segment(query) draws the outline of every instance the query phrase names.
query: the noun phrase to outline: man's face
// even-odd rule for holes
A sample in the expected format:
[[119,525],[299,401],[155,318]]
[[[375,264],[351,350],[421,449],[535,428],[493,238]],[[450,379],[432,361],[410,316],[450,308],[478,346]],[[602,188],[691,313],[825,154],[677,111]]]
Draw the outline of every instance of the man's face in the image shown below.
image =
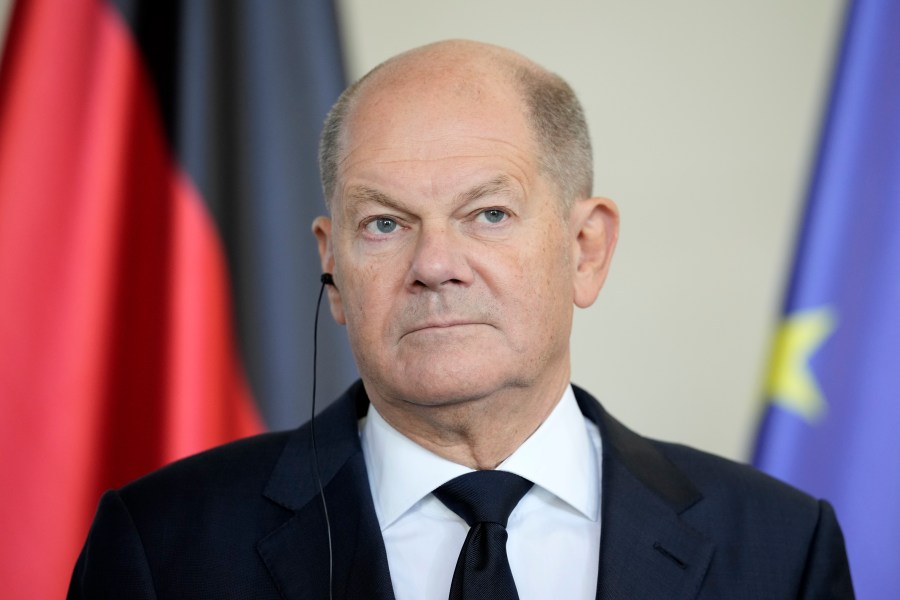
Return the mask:
[[452,92],[438,91],[412,81],[366,91],[348,119],[335,196],[332,200],[332,222],[322,219],[315,225],[325,267],[334,273],[336,290],[330,290],[333,316],[347,327],[353,353],[371,396],[429,406],[477,399],[507,388],[569,381],[568,347],[572,316],[574,239],[554,185],[538,172],[534,142],[520,97],[507,85],[495,80],[481,83],[449,82]]

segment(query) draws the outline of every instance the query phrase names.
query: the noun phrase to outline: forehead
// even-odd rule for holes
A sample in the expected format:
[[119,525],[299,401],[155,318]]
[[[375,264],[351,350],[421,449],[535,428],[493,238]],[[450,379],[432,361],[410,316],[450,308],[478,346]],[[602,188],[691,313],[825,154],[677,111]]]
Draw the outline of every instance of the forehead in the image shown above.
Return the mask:
[[342,137],[342,154],[338,169],[338,186],[346,185],[348,178],[389,173],[392,178],[419,177],[426,171],[432,177],[453,179],[456,170],[511,170],[523,172],[511,176],[518,178],[534,170],[536,148],[523,99],[517,88],[505,76],[481,72],[467,73],[463,68],[444,69],[390,73],[362,89],[347,117]]

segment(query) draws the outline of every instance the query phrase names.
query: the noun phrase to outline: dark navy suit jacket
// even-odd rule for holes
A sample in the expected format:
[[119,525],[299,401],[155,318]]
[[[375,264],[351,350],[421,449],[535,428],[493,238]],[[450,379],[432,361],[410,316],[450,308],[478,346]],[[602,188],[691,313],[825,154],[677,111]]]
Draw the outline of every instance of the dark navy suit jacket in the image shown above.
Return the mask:
[[[581,411],[600,427],[603,447],[602,521],[598,599],[708,599],[853,598],[842,534],[831,507],[748,467],[678,445],[650,441],[631,432],[607,414],[587,392],[574,389]],[[246,439],[182,460],[103,496],[92,529],[76,565],[69,593],[69,598],[251,598],[320,599],[328,597],[329,555],[326,528],[311,459],[309,425],[292,432],[272,433]],[[334,598],[393,599],[386,554],[374,510],[358,434],[357,419],[367,411],[368,399],[359,381],[315,421],[318,449],[333,538]]]

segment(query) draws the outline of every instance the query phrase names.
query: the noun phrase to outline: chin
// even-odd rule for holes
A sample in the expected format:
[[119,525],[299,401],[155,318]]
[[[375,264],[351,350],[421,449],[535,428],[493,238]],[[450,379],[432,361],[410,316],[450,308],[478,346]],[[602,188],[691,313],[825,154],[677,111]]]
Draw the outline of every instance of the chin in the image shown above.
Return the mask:
[[455,360],[452,355],[436,359],[418,362],[403,371],[401,378],[393,377],[393,385],[387,386],[395,390],[395,396],[409,402],[423,406],[442,406],[463,403],[480,399],[502,390],[514,387],[522,387],[525,383],[496,361],[477,360],[477,364],[471,364],[471,355],[462,360]]

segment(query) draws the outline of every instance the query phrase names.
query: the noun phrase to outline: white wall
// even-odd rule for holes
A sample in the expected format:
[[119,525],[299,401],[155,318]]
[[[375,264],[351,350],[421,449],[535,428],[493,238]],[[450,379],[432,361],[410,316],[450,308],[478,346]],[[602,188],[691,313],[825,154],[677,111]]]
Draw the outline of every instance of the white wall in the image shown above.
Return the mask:
[[844,1],[783,2],[779,0],[685,0],[678,2],[619,0],[460,0],[449,2],[414,0],[340,0],[350,73],[354,78],[396,52],[443,38],[460,37],[491,42],[518,50],[567,78],[584,101],[595,144],[596,193],[614,198],[622,210],[622,235],[611,276],[595,307],[577,313],[573,341],[573,380],[600,397],[610,411],[638,431],[657,437],[684,442],[735,458],[746,459],[753,440],[770,337],[780,303],[830,72],[834,44],[843,18]]
[[[829,75],[835,39],[843,15],[844,1],[718,0],[647,1],[623,0],[340,0],[349,70],[354,78],[398,51],[444,38],[461,37],[492,42],[518,50],[566,77],[583,99],[593,133],[596,155],[596,192],[616,199],[622,211],[622,236],[611,276],[596,306],[577,314],[573,342],[573,379],[600,397],[610,411],[640,432],[661,438],[685,442],[735,458],[745,459],[753,437],[769,340],[778,311]],[[10,0],[0,0],[0,36],[4,30]]]

